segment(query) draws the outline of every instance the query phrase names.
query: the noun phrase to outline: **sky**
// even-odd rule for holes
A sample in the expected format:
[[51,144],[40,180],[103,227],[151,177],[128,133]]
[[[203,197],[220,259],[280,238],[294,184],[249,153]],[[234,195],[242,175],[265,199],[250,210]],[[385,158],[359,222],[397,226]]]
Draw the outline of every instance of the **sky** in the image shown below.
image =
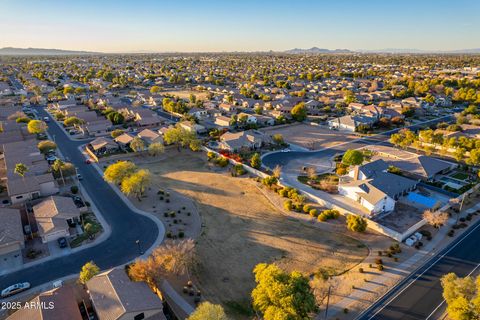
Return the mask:
[[60,0],[0,0],[0,47],[19,47],[50,48],[104,52],[198,52],[287,50],[293,48],[304,48],[317,47],[331,49],[342,48],[354,50],[363,49],[370,50],[392,48],[434,50],[451,50],[480,48],[480,0],[272,0],[127,0],[82,0],[78,1]]

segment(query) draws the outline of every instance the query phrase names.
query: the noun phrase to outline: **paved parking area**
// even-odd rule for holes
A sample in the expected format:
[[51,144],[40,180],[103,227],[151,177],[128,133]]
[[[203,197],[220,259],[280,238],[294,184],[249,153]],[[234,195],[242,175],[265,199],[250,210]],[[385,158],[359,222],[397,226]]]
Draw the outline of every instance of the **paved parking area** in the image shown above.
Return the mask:
[[264,128],[260,130],[270,135],[281,134],[286,142],[300,146],[309,150],[316,150],[335,146],[344,143],[346,143],[359,138],[354,133],[342,131],[331,130],[323,126],[310,125],[306,124],[293,124],[291,125],[278,127]]

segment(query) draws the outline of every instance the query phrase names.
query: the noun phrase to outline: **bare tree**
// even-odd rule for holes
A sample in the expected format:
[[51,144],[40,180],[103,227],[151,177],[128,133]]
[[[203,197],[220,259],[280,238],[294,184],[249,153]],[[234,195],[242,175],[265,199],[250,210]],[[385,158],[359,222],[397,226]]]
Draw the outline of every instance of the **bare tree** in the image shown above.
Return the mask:
[[318,176],[317,175],[316,169],[313,167],[307,167],[306,170],[307,175],[310,180],[316,180]]
[[279,178],[280,178],[282,170],[282,167],[278,165],[276,166],[275,167],[272,172],[273,176],[278,179]]
[[429,224],[436,228],[438,228],[442,226],[448,221],[449,217],[448,213],[444,212],[434,212],[429,210],[425,210],[423,214],[423,219]]

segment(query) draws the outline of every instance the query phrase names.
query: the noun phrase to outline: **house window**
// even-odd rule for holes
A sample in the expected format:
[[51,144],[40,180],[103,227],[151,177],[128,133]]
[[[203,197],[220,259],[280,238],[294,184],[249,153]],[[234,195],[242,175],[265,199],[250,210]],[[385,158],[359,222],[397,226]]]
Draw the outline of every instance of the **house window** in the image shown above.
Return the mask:
[[137,314],[134,318],[134,320],[141,320],[145,318],[145,316],[143,312],[139,314]]
[[16,196],[16,199],[22,199],[23,197],[23,195],[19,195],[21,196]]

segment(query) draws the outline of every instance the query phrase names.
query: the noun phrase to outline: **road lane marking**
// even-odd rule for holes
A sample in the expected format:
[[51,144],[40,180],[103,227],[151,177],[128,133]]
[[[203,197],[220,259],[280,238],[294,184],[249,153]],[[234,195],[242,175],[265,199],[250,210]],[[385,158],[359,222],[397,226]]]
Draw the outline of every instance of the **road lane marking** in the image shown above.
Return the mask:
[[[427,320],[442,306],[445,302],[445,298],[429,315],[426,319]],[[480,262],[479,264],[466,276],[471,276],[476,270],[480,266]]]
[[[413,281],[412,281],[396,294],[387,301],[387,303],[383,304],[378,311],[373,314],[372,316],[367,319],[372,319],[401,294],[420,278],[420,277],[434,266],[442,259],[452,250],[463,241],[480,226],[480,224],[477,222],[476,226],[466,234],[464,234],[462,239],[461,239],[440,256],[431,264],[420,274],[413,279]],[[427,260],[426,264],[429,262]],[[433,256],[432,259],[434,258]]]

